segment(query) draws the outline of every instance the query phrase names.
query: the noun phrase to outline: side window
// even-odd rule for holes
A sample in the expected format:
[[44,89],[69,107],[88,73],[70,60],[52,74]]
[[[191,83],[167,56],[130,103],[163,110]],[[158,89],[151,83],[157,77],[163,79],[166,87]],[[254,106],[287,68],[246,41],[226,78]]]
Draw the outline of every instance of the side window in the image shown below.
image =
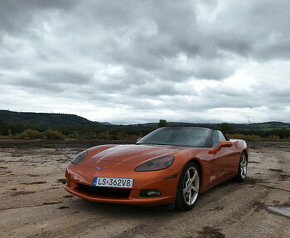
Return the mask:
[[222,141],[226,141],[226,139],[222,132],[220,131],[216,131],[218,132],[220,143]]
[[213,137],[212,136],[213,140],[213,147],[217,147],[217,146],[219,143],[219,138],[218,134],[216,130],[214,130],[212,135]]
[[221,131],[215,130],[213,132],[213,147],[217,147],[220,142],[225,141],[227,140],[225,138]]

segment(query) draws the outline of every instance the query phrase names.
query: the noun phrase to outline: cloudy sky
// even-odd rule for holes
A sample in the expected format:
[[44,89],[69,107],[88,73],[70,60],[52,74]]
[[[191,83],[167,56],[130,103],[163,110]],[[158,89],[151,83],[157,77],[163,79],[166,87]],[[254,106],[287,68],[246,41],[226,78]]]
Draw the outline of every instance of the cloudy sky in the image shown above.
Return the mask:
[[169,0],[82,0],[0,0],[0,109],[23,111],[64,113],[73,113],[95,121],[105,121],[115,123],[129,123],[152,122],[164,119],[171,121],[202,122],[255,122],[276,120],[290,123],[290,0],[185,0],[181,1]]

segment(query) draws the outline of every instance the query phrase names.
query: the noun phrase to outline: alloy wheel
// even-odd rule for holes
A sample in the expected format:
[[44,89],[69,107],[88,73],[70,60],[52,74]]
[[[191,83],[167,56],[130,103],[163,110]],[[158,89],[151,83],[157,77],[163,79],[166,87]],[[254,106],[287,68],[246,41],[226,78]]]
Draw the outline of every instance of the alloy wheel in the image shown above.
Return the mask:
[[198,170],[194,167],[190,167],[185,174],[184,178],[183,189],[183,195],[185,203],[190,206],[194,204],[198,196],[200,182],[199,179],[199,174]]
[[242,179],[246,179],[245,178],[247,174],[247,163],[246,156],[247,155],[243,154],[240,161],[240,175]]

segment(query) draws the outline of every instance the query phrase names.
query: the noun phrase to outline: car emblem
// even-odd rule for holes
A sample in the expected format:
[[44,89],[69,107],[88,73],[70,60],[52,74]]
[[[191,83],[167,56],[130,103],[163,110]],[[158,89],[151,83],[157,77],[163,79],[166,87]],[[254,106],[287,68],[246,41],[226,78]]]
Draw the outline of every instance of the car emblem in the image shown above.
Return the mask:
[[97,170],[101,170],[106,168],[105,167],[101,168],[100,167],[96,167]]

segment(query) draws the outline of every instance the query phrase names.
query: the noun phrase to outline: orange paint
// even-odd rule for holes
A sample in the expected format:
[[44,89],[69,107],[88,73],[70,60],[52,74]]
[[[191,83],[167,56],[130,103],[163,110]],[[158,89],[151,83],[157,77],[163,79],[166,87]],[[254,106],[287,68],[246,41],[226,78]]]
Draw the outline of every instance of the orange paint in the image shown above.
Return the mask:
[[[140,205],[157,205],[175,203],[178,183],[183,167],[190,161],[195,161],[201,169],[201,179],[200,194],[214,186],[236,176],[238,170],[240,158],[243,152],[248,150],[246,143],[240,140],[222,142],[215,148],[197,148],[170,146],[150,145],[108,145],[98,146],[88,149],[88,155],[79,165],[69,164],[66,171],[67,184],[65,188],[67,191],[75,195],[91,201],[101,202],[131,204]],[[129,196],[118,196],[118,194],[111,195],[97,194],[90,190],[84,190],[77,184],[92,186],[94,177],[105,177],[128,178],[134,179],[133,187],[129,192]],[[173,164],[168,168],[163,170],[144,172],[134,172],[135,168],[146,161],[167,155],[175,157]],[[157,189],[161,191],[161,196],[155,197],[141,197],[140,193],[142,189]]]

